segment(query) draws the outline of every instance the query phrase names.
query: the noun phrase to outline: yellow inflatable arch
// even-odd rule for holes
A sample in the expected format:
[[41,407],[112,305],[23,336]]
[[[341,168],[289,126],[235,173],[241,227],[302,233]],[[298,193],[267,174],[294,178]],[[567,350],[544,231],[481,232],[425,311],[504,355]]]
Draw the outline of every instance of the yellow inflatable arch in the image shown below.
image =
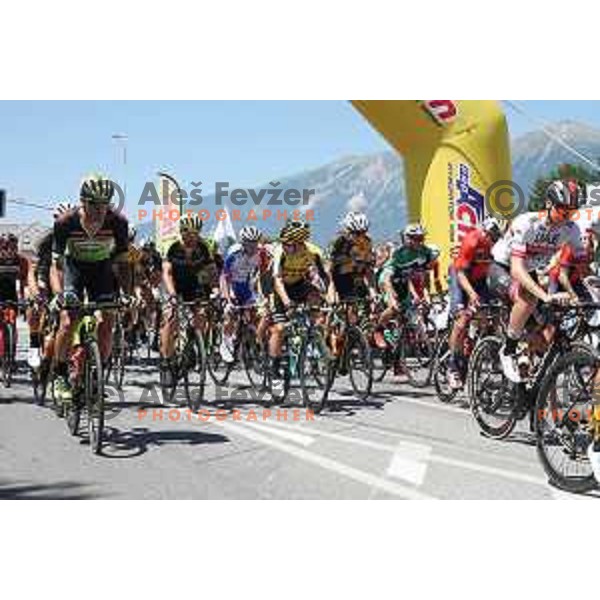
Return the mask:
[[451,254],[466,232],[477,225],[491,210],[510,215],[513,203],[510,184],[511,168],[507,126],[503,112],[496,101],[457,101],[441,100],[419,101],[384,101],[356,100],[351,103],[371,124],[404,158],[409,220],[421,220],[429,232],[428,240],[441,247],[443,268],[448,265]]

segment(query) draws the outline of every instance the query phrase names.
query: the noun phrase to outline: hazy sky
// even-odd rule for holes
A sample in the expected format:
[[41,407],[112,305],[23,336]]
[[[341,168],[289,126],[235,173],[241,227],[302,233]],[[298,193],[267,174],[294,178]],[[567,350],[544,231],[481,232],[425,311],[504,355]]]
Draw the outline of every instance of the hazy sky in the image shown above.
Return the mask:
[[[111,137],[115,132],[128,135],[126,176],[129,192],[141,191],[144,181],[154,180],[157,169],[168,169],[181,178],[183,184],[200,180],[204,190],[214,189],[214,181],[230,181],[232,185],[253,186],[309,168],[319,166],[348,154],[365,154],[386,149],[387,145],[349,104],[343,101],[255,102],[248,101],[206,102],[149,102],[139,101],[91,102],[0,102],[0,187],[7,189],[10,197],[19,197],[44,204],[76,195],[80,178],[86,173],[98,169],[110,173],[119,182],[124,176],[122,149]],[[595,101],[534,101],[524,103],[530,113],[547,120],[576,119],[600,127],[600,103]],[[505,105],[512,137],[537,127]],[[21,220],[40,217],[40,211],[11,207],[11,216]]]

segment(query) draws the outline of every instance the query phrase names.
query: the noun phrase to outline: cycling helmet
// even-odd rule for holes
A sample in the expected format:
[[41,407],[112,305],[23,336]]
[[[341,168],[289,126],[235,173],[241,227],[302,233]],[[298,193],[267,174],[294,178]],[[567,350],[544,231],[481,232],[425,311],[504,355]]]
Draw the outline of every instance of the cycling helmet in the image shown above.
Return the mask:
[[134,242],[137,234],[137,230],[135,226],[131,224],[129,224],[128,234],[129,238],[129,242],[132,243]]
[[60,218],[68,212],[75,208],[73,205],[68,202],[59,202],[55,207],[53,213],[53,217],[55,221]]
[[546,192],[546,199],[550,201],[554,207],[561,206],[571,209],[577,209],[579,205],[579,201],[580,191],[577,182],[573,180],[556,180],[549,185]]
[[193,216],[181,215],[179,223],[179,229],[181,234],[188,232],[200,233],[202,229],[203,223],[201,219],[197,216]]
[[242,243],[249,242],[257,242],[261,239],[261,234],[260,230],[256,227],[252,225],[248,225],[243,227],[240,231],[239,238]]
[[483,220],[482,225],[482,229],[494,237],[500,237],[502,230],[500,223],[495,217],[489,216]]
[[369,228],[369,221],[365,214],[358,212],[353,211],[346,214],[342,222],[344,228],[349,231],[359,233],[363,232],[367,232]]
[[14,251],[18,249],[18,238],[15,234],[11,233],[7,234],[7,241],[6,246],[9,251]]
[[291,221],[285,224],[280,233],[280,238],[283,243],[301,243],[307,241],[310,236],[310,226],[307,222],[297,220]]
[[80,192],[80,196],[82,200],[93,203],[109,203],[113,197],[114,193],[114,183],[100,174],[92,174],[84,179],[82,182]]
[[407,225],[403,231],[403,237],[425,237],[426,231],[424,227],[419,223],[413,223]]

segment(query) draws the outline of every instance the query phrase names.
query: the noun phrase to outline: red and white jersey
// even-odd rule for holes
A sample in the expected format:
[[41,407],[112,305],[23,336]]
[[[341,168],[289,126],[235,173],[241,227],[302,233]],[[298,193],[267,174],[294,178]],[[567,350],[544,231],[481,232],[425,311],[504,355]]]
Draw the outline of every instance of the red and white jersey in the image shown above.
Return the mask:
[[530,272],[546,268],[550,263],[552,258],[563,245],[570,245],[577,261],[584,256],[580,230],[575,221],[567,220],[554,223],[549,222],[545,215],[541,216],[536,212],[531,212],[519,216],[515,218],[506,234],[497,242],[492,250],[493,257],[496,262],[509,266],[513,257],[525,258],[525,268]]

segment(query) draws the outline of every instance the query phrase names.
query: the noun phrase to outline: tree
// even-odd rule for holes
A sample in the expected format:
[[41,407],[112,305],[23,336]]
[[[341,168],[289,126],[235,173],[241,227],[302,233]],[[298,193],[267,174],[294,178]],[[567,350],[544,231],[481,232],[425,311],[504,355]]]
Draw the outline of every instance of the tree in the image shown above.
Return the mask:
[[600,179],[600,172],[578,165],[563,163],[553,170],[546,176],[538,178],[534,183],[531,190],[529,198],[529,211],[539,211],[544,207],[545,195],[546,190],[552,181],[559,179],[575,179],[580,186],[584,186],[589,183],[597,183]]

